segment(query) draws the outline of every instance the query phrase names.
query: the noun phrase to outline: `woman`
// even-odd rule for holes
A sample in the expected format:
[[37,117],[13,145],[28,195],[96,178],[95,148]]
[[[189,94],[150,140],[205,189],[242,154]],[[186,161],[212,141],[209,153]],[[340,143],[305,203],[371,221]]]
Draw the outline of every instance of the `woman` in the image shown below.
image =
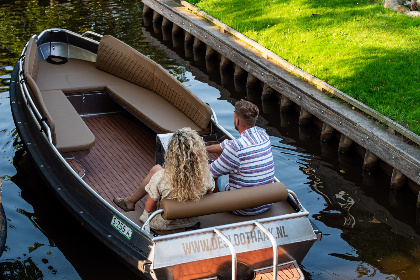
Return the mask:
[[[149,194],[144,211],[140,219],[144,223],[151,213],[156,210],[159,202],[164,199],[175,199],[180,202],[185,201],[198,201],[205,193],[212,192],[215,186],[207,161],[207,154],[204,142],[197,132],[189,128],[183,128],[176,131],[169,142],[165,157],[164,169],[159,164],[153,167],[134,194],[125,198],[114,198],[114,203],[126,211],[133,211],[136,203],[147,194]],[[161,215],[157,215],[150,223],[151,228],[158,230],[170,230],[194,226],[198,221],[197,217],[184,219],[168,220],[164,220]]]

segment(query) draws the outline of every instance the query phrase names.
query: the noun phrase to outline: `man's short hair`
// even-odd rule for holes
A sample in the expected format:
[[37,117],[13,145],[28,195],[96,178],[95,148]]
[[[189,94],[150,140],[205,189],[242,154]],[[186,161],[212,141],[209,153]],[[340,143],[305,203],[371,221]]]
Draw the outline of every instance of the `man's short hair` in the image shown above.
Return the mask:
[[242,100],[236,102],[235,105],[235,111],[236,116],[242,120],[244,124],[248,126],[249,127],[253,127],[255,124],[259,114],[259,110],[257,106],[254,104],[248,101],[241,99]]

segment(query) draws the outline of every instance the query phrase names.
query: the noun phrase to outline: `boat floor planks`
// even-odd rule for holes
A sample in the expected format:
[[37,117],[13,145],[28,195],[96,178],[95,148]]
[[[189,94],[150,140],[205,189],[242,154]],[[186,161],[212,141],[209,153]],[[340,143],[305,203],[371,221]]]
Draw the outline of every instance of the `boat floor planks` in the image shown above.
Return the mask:
[[[142,180],[147,174],[148,170],[154,166],[155,162],[154,154],[156,142],[155,137],[155,133],[145,126],[136,122],[126,114],[112,114],[103,116],[87,117],[83,119],[96,137],[96,141],[95,145],[87,156],[78,160],[85,171],[85,176],[83,179],[101,196],[113,206],[112,199],[115,197],[124,197],[129,195],[135,191]],[[67,160],[71,167],[82,177],[83,171],[75,160]],[[145,197],[139,204],[144,207]]]

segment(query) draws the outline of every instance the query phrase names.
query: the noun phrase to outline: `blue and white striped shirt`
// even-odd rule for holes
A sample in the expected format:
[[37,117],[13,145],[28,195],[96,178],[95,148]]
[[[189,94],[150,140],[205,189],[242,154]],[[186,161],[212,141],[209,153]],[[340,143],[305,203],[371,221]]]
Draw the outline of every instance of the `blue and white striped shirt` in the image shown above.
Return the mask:
[[[229,140],[225,140],[220,144],[223,151],[219,158],[210,165],[210,170],[214,178],[229,174],[229,184],[226,188],[227,191],[230,190],[267,184],[274,182],[274,164],[271,145],[268,134],[263,130],[253,127],[244,131],[239,139]],[[266,211],[270,208],[271,204],[261,206],[232,212],[239,215],[254,215],[262,213]]]

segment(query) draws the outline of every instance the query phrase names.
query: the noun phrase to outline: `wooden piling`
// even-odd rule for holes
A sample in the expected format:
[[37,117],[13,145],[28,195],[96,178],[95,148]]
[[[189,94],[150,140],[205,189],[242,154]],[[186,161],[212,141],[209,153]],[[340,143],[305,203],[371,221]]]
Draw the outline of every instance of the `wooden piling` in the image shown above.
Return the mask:
[[349,151],[354,141],[350,138],[342,134],[340,138],[340,140],[338,150],[339,152],[344,153]]
[[370,170],[374,169],[377,164],[379,159],[374,153],[367,149],[364,156],[363,169]]
[[194,39],[193,50],[197,51],[206,45],[196,37]]
[[155,11],[153,11],[153,18],[152,22],[155,23],[159,23],[163,20],[163,16],[157,12]]
[[149,6],[145,5],[143,7],[143,16],[147,17],[153,15],[153,8],[152,10]]
[[293,108],[294,104],[293,101],[292,101],[284,95],[282,95],[280,105],[280,111],[284,112],[288,112],[289,111]]
[[208,45],[206,47],[206,52],[205,56],[206,60],[210,60],[216,58],[217,54],[217,53],[213,48]]
[[246,87],[251,88],[256,87],[259,83],[259,82],[258,78],[257,78],[250,73],[248,73],[247,81],[246,83]]
[[220,63],[220,68],[221,70],[225,70],[229,69],[230,66],[231,68],[232,62],[224,56],[222,56]]
[[172,36],[179,36],[183,34],[184,33],[184,29],[183,29],[179,26],[175,24],[173,24],[172,29]]
[[261,98],[264,100],[271,100],[275,98],[276,97],[276,93],[274,89],[273,89],[269,86],[266,84],[264,84]]
[[248,73],[241,67],[237,64],[235,64],[234,69],[235,67],[234,74],[234,78],[235,80],[239,80],[243,78],[244,77],[246,76],[244,75]]
[[171,21],[168,19],[164,17],[163,16],[161,28],[165,30],[168,29],[172,28],[172,24],[173,25]]
[[391,180],[390,187],[396,189],[400,189],[406,185],[407,181],[407,177],[397,169],[394,169],[392,175]]
[[299,124],[302,125],[306,125],[310,123],[311,122],[312,114],[306,110],[302,108],[301,107],[299,118]]
[[193,44],[194,42],[194,37],[191,33],[187,32],[185,32],[184,44],[185,43],[187,45]]
[[321,131],[321,137],[320,135],[321,140],[325,141],[329,141],[333,139],[335,130],[334,128],[326,123],[323,123]]

